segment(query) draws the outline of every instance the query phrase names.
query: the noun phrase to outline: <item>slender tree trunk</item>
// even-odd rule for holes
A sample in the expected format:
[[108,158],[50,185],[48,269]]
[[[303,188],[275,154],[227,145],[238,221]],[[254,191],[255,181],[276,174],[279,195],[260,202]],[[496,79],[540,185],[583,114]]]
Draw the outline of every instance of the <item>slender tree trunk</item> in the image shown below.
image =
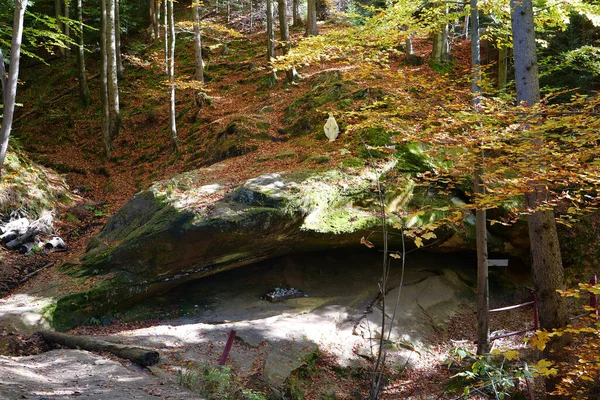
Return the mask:
[[79,45],[77,51],[77,57],[79,77],[79,94],[81,103],[87,108],[91,101],[91,97],[87,79],[85,60],[84,33],[82,5],[82,0],[77,0],[77,16],[80,29]]
[[100,34],[101,38],[100,42],[101,64],[101,105],[102,109],[101,128],[106,159],[110,158],[112,150],[112,141],[110,133],[110,116],[108,94],[108,57],[107,18],[107,7],[106,0],[101,0],[101,25]]
[[[528,222],[532,260],[532,273],[535,290],[538,296],[540,327],[548,330],[566,325],[567,321],[566,307],[564,299],[556,291],[564,288],[564,273],[553,211],[549,210],[538,210],[529,215]],[[539,102],[540,97],[532,2],[531,0],[511,0],[514,58],[515,78],[517,93],[517,98],[520,103],[531,106]],[[527,205],[530,210],[534,210],[543,204],[547,196],[544,182],[537,182],[532,192],[525,196]],[[542,142],[540,138],[533,144],[541,146]]]
[[123,71],[122,59],[121,54],[121,39],[120,16],[120,0],[115,0],[115,35],[116,53],[117,71],[119,79],[122,75]]
[[504,45],[498,48],[499,55],[498,56],[498,89],[503,90],[505,89],[507,84],[508,78],[508,47]]
[[[64,15],[66,18],[70,18],[70,2],[65,0],[64,5]],[[71,38],[71,33],[70,28],[68,24],[64,24],[64,33],[67,37]],[[70,57],[71,52],[70,54],[71,45],[70,44],[66,45],[68,46],[65,50],[65,55],[66,57]]]
[[[65,26],[63,22],[62,21],[62,17],[64,16],[63,7],[63,0],[55,0],[55,12],[57,24],[59,29],[61,33],[64,33]],[[62,57],[66,57],[66,50],[64,47],[60,47],[59,51]]]
[[318,30],[316,16],[316,0],[307,0],[307,12],[306,31],[305,36],[313,36],[318,35]]
[[194,3],[193,7],[195,46],[195,61],[196,67],[194,79],[203,83],[204,83],[204,65],[202,53],[201,28],[200,30],[200,10],[199,3]]
[[[273,9],[272,0],[266,0],[267,9],[266,14],[267,12],[267,57],[267,61],[270,65],[272,58],[273,60],[275,56],[274,49],[274,40],[273,17]],[[269,80],[270,78],[270,84],[273,85],[276,79],[276,75],[274,70],[271,70]]]
[[109,132],[111,140],[117,137],[119,132],[120,126],[119,90],[118,85],[118,64],[117,59],[118,57],[116,45],[116,0],[107,0],[106,14],[107,14],[106,34],[107,42],[107,62],[108,95],[109,115]]
[[[162,0],[164,3],[163,15],[164,37],[165,37],[164,42],[165,65],[165,74],[169,75],[169,67],[168,63],[169,63],[168,57],[169,51],[169,34],[168,11],[168,4],[169,0]],[[218,10],[218,4],[217,6],[217,12]]]
[[[488,258],[486,210],[478,207],[476,210],[476,225],[477,273],[477,330],[478,334],[477,353],[479,355],[488,353],[490,348],[489,323],[489,293],[488,270]],[[479,108],[481,98],[481,74],[478,2],[477,0],[471,0],[471,39],[472,85],[473,103],[476,110]],[[474,175],[474,192],[480,196],[485,194],[482,178],[484,171],[484,164],[483,149],[480,149],[481,156],[478,162],[480,165],[476,167]]]
[[150,29],[150,34],[152,41],[155,41],[157,37],[155,24],[156,20],[156,1],[154,0],[149,0],[149,4],[148,2],[149,7]]
[[295,28],[302,25],[302,24],[299,12],[299,0],[293,0],[292,7],[292,23]]
[[[278,9],[280,33],[283,49],[283,55],[286,55],[291,49],[291,45],[289,29],[287,7],[286,0],[278,0]],[[286,71],[286,77],[289,82],[293,81],[297,75],[296,71],[294,67]]]
[[169,44],[168,67],[168,73],[170,81],[170,122],[171,138],[173,145],[174,153],[179,153],[179,143],[176,122],[175,95],[175,75],[174,71],[175,65],[174,61],[176,38],[175,34],[174,11],[174,4],[173,0],[166,0],[167,4],[169,32]]
[[[24,20],[24,16],[28,1],[26,0],[15,0],[15,6],[11,44],[11,62],[9,70],[8,79],[2,79],[3,105],[3,113],[2,124],[0,128],[0,174],[3,166],[7,151],[9,139],[12,128],[12,124],[14,117],[14,111],[16,103],[16,97],[20,62],[20,58]],[[3,65],[0,69],[3,77],[5,76],[4,67],[4,60],[0,53],[0,61]]]

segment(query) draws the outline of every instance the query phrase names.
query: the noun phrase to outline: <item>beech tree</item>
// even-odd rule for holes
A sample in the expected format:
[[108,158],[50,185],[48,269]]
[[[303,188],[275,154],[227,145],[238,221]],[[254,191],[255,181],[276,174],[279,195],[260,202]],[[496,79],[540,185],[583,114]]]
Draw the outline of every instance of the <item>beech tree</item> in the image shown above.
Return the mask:
[[[548,194],[546,190],[546,181],[532,181],[531,189],[525,196],[528,209],[532,211],[528,218],[529,233],[532,261],[532,275],[534,283],[534,287],[539,299],[539,310],[540,326],[545,329],[549,329],[565,326],[567,322],[566,308],[564,298],[556,291],[564,288],[564,272],[561,257],[554,213],[552,209],[542,208],[548,199]],[[518,101],[522,104],[531,107],[539,102],[540,96],[532,0],[511,0],[515,80]],[[531,156],[531,163],[539,163],[539,168],[548,168],[540,157]],[[541,145],[541,138],[534,138],[534,148]]]
[[[275,58],[274,45],[274,40],[273,17],[273,11],[272,0],[266,0],[266,18],[267,40],[267,62],[270,63]],[[270,84],[273,85],[277,79],[276,75],[275,70],[272,69],[269,75]]]
[[204,84],[204,65],[202,53],[202,44],[200,24],[200,7],[198,2],[193,2],[192,7],[194,36],[195,56],[195,72],[194,79]]
[[292,23],[294,27],[302,26],[301,25],[302,23],[301,18],[299,12],[299,0],[292,0]]
[[307,0],[307,10],[306,29],[305,36],[315,36],[319,34],[317,24],[317,19],[316,0]]
[[166,55],[168,76],[170,82],[169,86],[170,104],[170,123],[171,139],[173,146],[174,153],[179,153],[179,142],[176,124],[175,92],[175,62],[174,64],[176,37],[175,35],[174,8],[173,0],[165,0],[167,6],[168,26],[168,36],[164,37],[167,42],[168,55]]
[[[486,208],[478,207],[476,211],[476,240],[477,264],[477,354],[484,354],[489,352],[490,346],[489,321],[489,297],[488,264],[487,221]],[[481,84],[481,73],[478,0],[470,0],[471,10],[471,58],[472,78],[471,89],[473,96],[473,105],[477,113],[481,101],[480,97],[482,93]],[[482,180],[485,159],[483,149],[480,147],[478,163],[475,167],[473,183],[475,195],[485,195],[485,188]]]
[[3,97],[3,111],[2,124],[0,128],[0,173],[1,173],[8,147],[9,138],[11,133],[15,106],[19,72],[21,50],[24,22],[24,17],[28,2],[28,0],[15,0],[15,6],[11,47],[11,61],[7,80],[5,76],[4,59],[0,50],[0,68]]
[[109,159],[112,151],[112,138],[110,130],[110,119],[111,117],[109,101],[108,78],[108,73],[109,65],[107,47],[107,8],[105,0],[100,0],[101,14],[100,43],[101,67],[101,83],[100,87],[101,95],[101,129],[105,154],[105,155]]
[[89,89],[85,63],[84,30],[83,19],[82,4],[82,0],[77,0],[77,17],[80,29],[79,44],[77,51],[77,56],[79,88],[79,95],[81,103],[86,107],[88,107],[91,101],[90,91]]
[[[278,0],[278,11],[279,19],[280,35],[282,44],[283,54],[284,55],[288,54],[291,48],[291,44],[290,37],[288,20],[287,7],[286,0]],[[294,66],[286,70],[286,77],[288,81],[293,81],[297,74]]]
[[120,125],[120,107],[119,103],[118,70],[118,61],[119,55],[117,51],[116,28],[117,30],[116,18],[117,14],[116,9],[117,4],[116,0],[104,0],[106,12],[105,19],[106,21],[104,25],[105,33],[106,67],[107,74],[106,79],[107,84],[106,86],[108,109],[108,132],[111,142],[118,136]]

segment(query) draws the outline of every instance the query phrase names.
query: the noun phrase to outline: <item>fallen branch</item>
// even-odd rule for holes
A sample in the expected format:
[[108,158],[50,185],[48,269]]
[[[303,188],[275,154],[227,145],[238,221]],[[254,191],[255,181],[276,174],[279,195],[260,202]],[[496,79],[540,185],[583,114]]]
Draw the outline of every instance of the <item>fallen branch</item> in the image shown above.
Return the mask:
[[144,366],[149,366],[157,364],[160,356],[158,352],[137,347],[126,346],[108,342],[88,336],[78,336],[65,334],[53,331],[40,331],[41,336],[46,340],[51,342],[71,348],[92,351],[96,351],[109,352],[121,358],[127,359],[137,364]]
[[22,279],[21,278],[20,284],[22,284],[24,283],[31,278],[36,275],[43,270],[55,264],[53,263],[55,262],[50,262],[46,264],[32,272],[27,275]]

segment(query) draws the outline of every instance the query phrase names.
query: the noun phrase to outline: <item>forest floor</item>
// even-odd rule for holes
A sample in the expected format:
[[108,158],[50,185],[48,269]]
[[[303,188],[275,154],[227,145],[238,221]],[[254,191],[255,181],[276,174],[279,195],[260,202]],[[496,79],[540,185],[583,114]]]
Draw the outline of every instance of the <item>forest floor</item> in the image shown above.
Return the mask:
[[[196,105],[195,89],[183,88],[177,91],[178,127],[181,153],[173,154],[168,126],[168,96],[160,43],[152,44],[146,35],[124,38],[124,72],[121,82],[122,129],[114,144],[114,150],[110,159],[103,157],[99,118],[98,56],[96,52],[89,54],[88,65],[92,98],[92,105],[85,109],[78,104],[75,59],[53,59],[49,65],[24,65],[19,100],[25,105],[18,111],[12,143],[22,147],[37,161],[62,173],[79,201],[62,209],[56,227],[69,246],[68,252],[23,256],[0,249],[0,281],[13,288],[10,293],[24,293],[60,280],[61,290],[69,291],[75,284],[53,267],[83,253],[90,238],[97,234],[106,221],[137,192],[154,182],[188,170],[226,159],[227,169],[224,173],[232,186],[263,173],[336,167],[357,150],[354,142],[337,141],[333,143],[310,136],[292,137],[284,132],[287,108],[297,100],[311,93],[317,79],[332,71],[344,74],[353,67],[340,63],[322,62],[299,70],[302,80],[289,84],[280,79],[273,88],[268,85],[263,32],[245,32],[243,36],[209,31],[206,38],[207,84],[202,88],[212,99],[212,105]],[[386,383],[382,398],[397,399],[454,398],[460,395],[446,393],[446,383],[455,370],[444,365],[454,347],[464,347],[474,352],[475,316],[470,310],[451,319],[443,332],[437,332],[427,339],[431,348],[415,368],[390,372],[391,379]],[[5,345],[4,352],[13,355],[33,354],[48,349],[39,339],[0,330],[0,338]],[[177,51],[177,75],[187,83],[194,70],[191,36],[182,31]],[[248,136],[237,138],[235,157],[215,145],[216,138],[235,122],[254,124]],[[103,335],[156,326],[161,322],[155,320],[132,323],[80,328],[75,333]],[[439,76],[440,72],[429,67],[427,42],[416,40],[415,53],[424,58],[422,65],[406,67],[401,58],[392,62],[392,68],[409,68],[411,74]],[[532,319],[525,310],[492,319],[492,330],[519,330]],[[317,372],[311,376],[313,381],[338,379],[334,361],[325,356],[317,361]],[[454,66],[457,76],[469,70],[468,42],[455,44]],[[348,382],[338,398],[354,398],[354,393],[365,394],[369,374]],[[497,346],[523,349],[522,336],[497,341]],[[336,104],[327,104],[312,113],[321,114],[324,125],[329,111],[339,111]],[[373,90],[378,84],[373,80],[355,81],[358,88]],[[304,398],[318,398],[318,393],[309,390]],[[292,29],[294,40],[298,41],[303,32]],[[538,385],[536,399],[543,399]],[[185,5],[177,3],[182,16]],[[322,25],[320,30],[325,33],[329,27]],[[206,183],[216,177],[207,175]],[[255,132],[257,126],[262,127],[259,135]],[[33,275],[42,266],[48,267]]]

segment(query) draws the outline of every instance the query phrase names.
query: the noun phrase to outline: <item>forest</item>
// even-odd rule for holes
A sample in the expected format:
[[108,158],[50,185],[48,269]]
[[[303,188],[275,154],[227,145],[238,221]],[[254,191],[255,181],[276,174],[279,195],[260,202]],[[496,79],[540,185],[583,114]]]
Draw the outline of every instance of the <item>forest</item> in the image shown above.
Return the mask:
[[93,399],[556,399],[600,399],[600,331],[597,275],[600,269],[600,1],[596,0],[79,0],[0,0],[0,399],[64,399],[80,396]]

